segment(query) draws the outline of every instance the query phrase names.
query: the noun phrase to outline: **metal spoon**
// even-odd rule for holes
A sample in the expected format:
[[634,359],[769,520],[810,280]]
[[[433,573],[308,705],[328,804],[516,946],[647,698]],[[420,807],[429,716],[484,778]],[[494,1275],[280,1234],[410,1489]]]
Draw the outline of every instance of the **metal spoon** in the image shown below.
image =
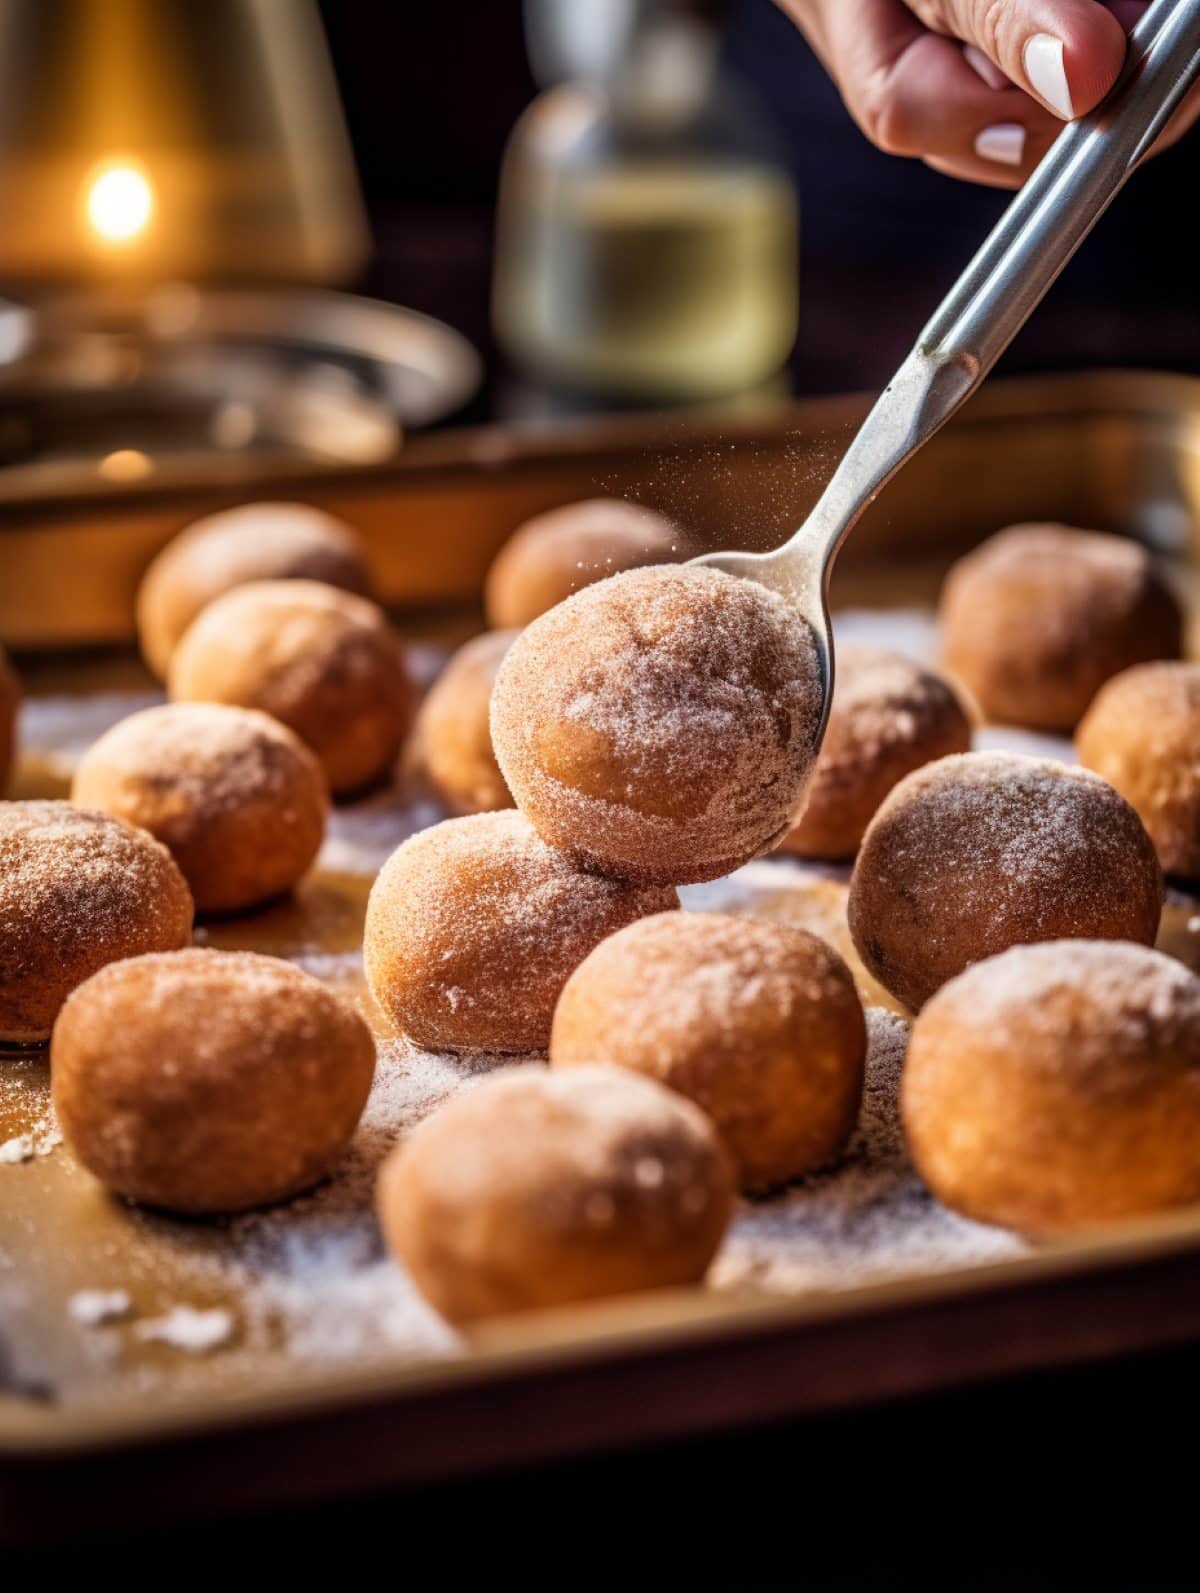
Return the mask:
[[1200,0],[1155,0],[1131,34],[1123,73],[1105,101],[1090,115],[1065,127],[930,322],[871,411],[805,523],[784,546],[765,554],[714,552],[692,561],[775,588],[797,605],[816,636],[824,685],[824,709],[817,741],[823,735],[832,697],[834,661],[827,595],[836,554],[862,513],[888,481],[975,391],[1164,128],[1200,72]]

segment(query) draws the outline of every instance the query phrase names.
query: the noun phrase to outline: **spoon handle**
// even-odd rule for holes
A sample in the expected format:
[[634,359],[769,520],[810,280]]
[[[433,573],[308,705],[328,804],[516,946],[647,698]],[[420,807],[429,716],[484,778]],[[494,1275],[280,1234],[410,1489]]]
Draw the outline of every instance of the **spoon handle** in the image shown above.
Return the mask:
[[788,552],[818,553],[825,571],[863,509],[904,463],[949,419],[982,381],[1157,138],[1200,73],[1200,0],[1155,0],[1131,33],[1124,69],[1111,92],[1096,110],[1063,130],[921,334],[908,357],[877,402]]

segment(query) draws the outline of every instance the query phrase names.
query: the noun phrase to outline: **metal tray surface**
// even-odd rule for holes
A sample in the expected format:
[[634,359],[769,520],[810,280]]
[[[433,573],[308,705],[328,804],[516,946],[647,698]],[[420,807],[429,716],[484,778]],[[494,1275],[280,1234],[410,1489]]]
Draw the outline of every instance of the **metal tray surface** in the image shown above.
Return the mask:
[[[841,1171],[766,1202],[744,1204],[710,1287],[492,1324],[461,1340],[426,1311],[381,1252],[368,1210],[371,1168],[393,1137],[478,1068],[409,1052],[377,1015],[383,1083],[344,1177],[284,1211],[225,1224],[181,1223],[112,1203],[70,1160],[45,1112],[45,1057],[10,1052],[0,1056],[0,1531],[32,1531],[53,1520],[55,1490],[69,1479],[86,1484],[81,1528],[114,1504],[149,1514],[230,1507],[434,1477],[553,1454],[939,1388],[964,1380],[1183,1340],[1200,1332],[1200,1213],[1185,1213],[1042,1250],[938,1211],[879,1129]],[[928,451],[925,506],[900,496],[888,524],[882,503],[838,581],[839,629],[923,654],[932,646],[930,608],[946,559],[1003,522],[1036,514],[1137,532],[1165,550],[1189,589],[1200,383],[1142,376],[1103,383],[1057,379],[999,390],[987,413],[974,406]],[[337,812],[320,866],[293,898],[252,917],[203,925],[201,939],[288,955],[363,1000],[358,940],[372,871],[405,833],[441,815],[412,782]],[[106,724],[150,700],[148,686],[130,657],[25,659],[30,694],[17,794],[61,794],[74,757]],[[449,457],[427,467],[463,525],[495,520],[494,485],[516,519],[532,499],[568,499],[614,484],[612,458],[569,437],[532,455],[521,439],[481,463],[478,438],[436,441]],[[688,906],[780,915],[818,929],[852,956],[844,921],[845,874],[767,859],[718,884],[688,892]],[[783,458],[826,457],[851,405],[837,401],[789,432],[740,436],[744,513],[754,514]],[[1200,908],[1173,893],[1159,943],[1200,967]],[[415,653],[428,676],[468,616],[421,626]],[[125,1290],[130,1308],[117,1320],[89,1325],[78,1318],[80,1292]],[[391,472],[371,490],[402,524],[414,478]],[[695,434],[677,459],[718,481],[713,434]],[[982,744],[1036,746],[1069,756],[1066,745],[985,729]],[[709,503],[689,525],[701,539],[719,524]],[[878,1012],[876,1033],[894,1041],[898,1019]],[[787,483],[788,513],[815,485]],[[624,469],[651,468],[627,441]],[[867,1002],[886,999],[856,966]],[[885,1066],[874,1116],[888,1111]],[[360,480],[338,500],[350,517]],[[487,542],[467,539],[466,567]],[[219,1315],[178,1319],[177,1308]]]

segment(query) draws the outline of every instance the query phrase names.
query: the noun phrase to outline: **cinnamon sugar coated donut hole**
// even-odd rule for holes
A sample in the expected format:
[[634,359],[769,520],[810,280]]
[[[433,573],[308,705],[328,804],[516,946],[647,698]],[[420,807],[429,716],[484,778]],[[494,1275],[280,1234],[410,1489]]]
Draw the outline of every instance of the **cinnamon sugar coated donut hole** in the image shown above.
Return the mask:
[[944,664],[973,695],[987,719],[1039,729],[1071,731],[1101,686],[1119,671],[1140,662],[1180,656],[1183,619],[1177,602],[1144,549],[1129,539],[1054,525],[1018,525],[998,533],[953,566],[943,588],[939,613]]
[[76,771],[72,791],[74,802],[110,813],[150,832],[168,847],[186,878],[199,912],[230,912],[257,905],[291,888],[314,862],[323,839],[328,799],[324,774],[312,753],[282,724],[259,711],[205,703],[176,703],[143,711],[119,723],[91,747]]
[[412,837],[398,848],[381,870],[369,898],[364,935],[364,957],[369,987],[383,1011],[414,1043],[434,1051],[520,1053],[546,1049],[556,1001],[569,975],[600,940],[642,915],[678,906],[676,892],[666,887],[635,885],[579,870],[564,855],[546,846],[519,813],[507,811],[447,820]]
[[172,950],[189,944],[194,904],[183,876],[167,849],[149,834],[111,816],[58,801],[0,802],[0,1043],[38,1043],[46,1039],[69,992],[108,963],[148,952]]
[[245,505],[202,518],[183,530],[159,553],[146,570],[137,595],[137,623],[142,654],[157,677],[165,679],[175,647],[195,618],[211,601],[238,586],[253,581],[302,578],[369,596],[372,585],[364,551],[358,537],[347,525],[320,509],[300,503],[264,502]]
[[594,1066],[560,1074],[529,1067],[508,1069],[451,1098],[391,1154],[380,1175],[377,1203],[385,1240],[430,1302],[449,1320],[458,1322],[700,1282],[717,1250],[732,1212],[731,1172],[717,1135],[703,1113],[671,1091],[622,1070]]
[[516,530],[496,555],[485,581],[485,609],[489,624],[496,628],[521,628],[581,588],[614,574],[640,567],[678,561],[684,549],[679,527],[655,512],[620,499],[599,498],[571,504],[534,517]]
[[288,962],[250,952],[190,949],[169,954],[145,956],[107,966],[73,993],[54,1027],[50,1056],[54,1105],[66,1142],[78,1160],[113,1192],[140,1203],[182,1213],[228,1213],[282,1200],[308,1188],[330,1174],[354,1133],[370,1090],[375,1062],[375,1044],[361,1016],[319,981]]
[[1073,938],[1154,942],[1163,898],[1162,876],[1152,844],[1134,810],[1107,782],[1086,770],[1043,759],[996,752],[949,757],[907,776],[883,803],[868,829],[851,880],[848,915],[853,940],[868,970],[899,1000],[914,1011],[966,967],[1018,944]]
[[846,965],[824,941],[789,924],[691,912],[657,915],[638,922],[603,941],[568,979],[554,1017],[550,1061],[556,1070],[602,1060],[642,1073],[690,1098],[713,1119],[732,1157],[743,1189],[762,1190],[808,1174],[832,1161],[844,1147],[857,1121],[862,1095],[866,1037],[862,1007]]
[[295,732],[317,755],[334,794],[354,793],[383,778],[390,771],[411,724],[416,700],[403,646],[381,609],[370,601],[316,582],[296,580],[248,583],[215,600],[200,614],[175,651],[169,673],[169,695],[176,701],[210,701],[258,709],[275,717]]
[[1016,948],[967,970],[935,996],[914,1023],[902,1081],[902,1114],[910,1151],[919,1171],[939,1200],[969,1216],[1043,1238],[1200,1201],[1200,980],[1174,959],[1133,944],[1068,941]]
[[587,588],[536,621],[514,643],[499,672],[492,698],[492,732],[497,758],[516,801],[546,842],[563,849],[584,865],[621,877],[676,884],[713,879],[775,846],[792,823],[816,758],[815,742],[823,705],[823,672],[811,630],[797,610],[775,591],[709,568],[679,567],[628,572]]
[[0,645],[0,798],[7,789],[15,756],[16,726],[20,702],[20,689],[15,675],[10,665],[4,648]]
[[487,632],[468,641],[455,652],[421,704],[413,737],[415,761],[446,805],[459,815],[512,807],[512,799],[498,765],[492,745],[489,717],[491,693],[500,664],[518,633],[513,630]]
[[804,857],[835,860],[854,856],[874,812],[893,787],[908,773],[941,757],[969,750],[972,726],[964,706],[949,683],[933,671],[897,653],[862,645],[846,645],[837,649],[834,698],[817,762],[800,817],[779,848]]
[[1134,806],[1155,845],[1164,871],[1190,879],[1200,878],[1200,664],[1163,662],[1138,666],[1118,676],[1101,690],[1077,731],[1076,743],[1079,761],[1108,780]]

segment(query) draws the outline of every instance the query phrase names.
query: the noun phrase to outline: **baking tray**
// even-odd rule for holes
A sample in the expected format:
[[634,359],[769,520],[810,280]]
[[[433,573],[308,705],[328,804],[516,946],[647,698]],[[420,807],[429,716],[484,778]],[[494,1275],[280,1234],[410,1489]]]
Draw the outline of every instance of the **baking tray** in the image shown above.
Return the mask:
[[[289,1353],[289,1267],[277,1245],[291,1220],[269,1219],[264,1265],[275,1272],[252,1344],[229,1278],[208,1254],[231,1243],[226,1229],[138,1216],[107,1201],[58,1148],[38,1106],[45,1060],[10,1053],[0,1060],[0,1140],[31,1133],[29,1160],[0,1168],[0,1290],[9,1364],[0,1367],[0,1529],[10,1536],[62,1529],[62,1490],[70,1489],[72,1527],[242,1507],[433,1478],[571,1452],[810,1412],[1191,1339],[1200,1333],[1200,1215],[1182,1214],[1034,1252],[998,1236],[937,1257],[903,1259],[895,1276],[848,1282],[827,1273],[794,1289],[748,1264],[721,1286],[496,1323],[459,1345],[440,1341],[365,1343],[339,1355]],[[838,574],[840,624],[920,649],[929,643],[924,611],[947,559],[1006,520],[1041,515],[1139,533],[1169,554],[1187,586],[1196,503],[1200,382],[1140,374],[996,383],[941,435],[876,507]],[[619,422],[555,436],[485,432],[433,439],[403,466],[326,481],[321,500],[367,528],[393,600],[473,600],[488,552],[524,512],[598,490],[627,490],[676,511],[697,539],[766,544],[802,515],[864,402],[853,398],[735,422]],[[346,989],[361,987],[355,952],[373,856],[437,813],[414,787],[339,812],[321,869],[290,904],[204,930],[210,941],[291,955]],[[60,792],[76,748],[149,688],[131,657],[117,650],[98,660],[71,653],[22,660],[32,694],[22,792]],[[766,861],[689,903],[779,914],[816,925],[845,947],[842,878]],[[77,640],[127,641],[130,616],[116,601],[134,545],[113,517],[89,523],[82,503],[45,533],[71,538],[73,562],[112,603]],[[200,1355],[140,1335],[178,1305],[232,1313],[232,1339]],[[92,1331],[72,1321],[67,1303],[81,1288],[128,1286],[134,1320]],[[1176,896],[1164,920],[1164,944],[1195,966],[1200,960],[1197,904]],[[26,591],[23,638],[31,645],[62,647],[62,606],[39,613]],[[435,619],[424,613],[418,656],[428,670],[448,636],[472,625],[469,614]],[[25,572],[36,566],[31,527],[0,528],[0,592],[11,598],[9,551],[22,545]],[[454,1083],[456,1064],[426,1058],[418,1088],[430,1099]],[[740,1222],[770,1226],[771,1205],[744,1208]],[[139,498],[127,508],[152,518],[166,506]],[[414,585],[423,550],[436,572]],[[376,1017],[385,1052],[398,1044]]]
[[[487,427],[412,435],[388,465],[297,473],[250,473],[226,490],[200,492],[147,479],[36,503],[0,504],[0,636],[12,647],[68,647],[129,642],[137,580],[152,555],[192,517],[250,496],[298,497],[344,515],[367,538],[382,589],[393,605],[417,610],[476,601],[489,560],[514,525],[528,515],[595,491],[625,494],[679,516],[701,545],[771,547],[801,522],[872,400],[862,395],[751,407],[745,413],[605,419],[561,426]],[[1089,373],[990,382],[910,464],[866,514],[838,560],[842,579],[867,567],[886,573],[888,552],[944,556],[1007,521],[1055,517],[1142,535],[1162,549],[1191,549],[1200,490],[1200,383],[1193,377],[1150,373]],[[63,570],[86,570],[89,578],[63,582]]]

